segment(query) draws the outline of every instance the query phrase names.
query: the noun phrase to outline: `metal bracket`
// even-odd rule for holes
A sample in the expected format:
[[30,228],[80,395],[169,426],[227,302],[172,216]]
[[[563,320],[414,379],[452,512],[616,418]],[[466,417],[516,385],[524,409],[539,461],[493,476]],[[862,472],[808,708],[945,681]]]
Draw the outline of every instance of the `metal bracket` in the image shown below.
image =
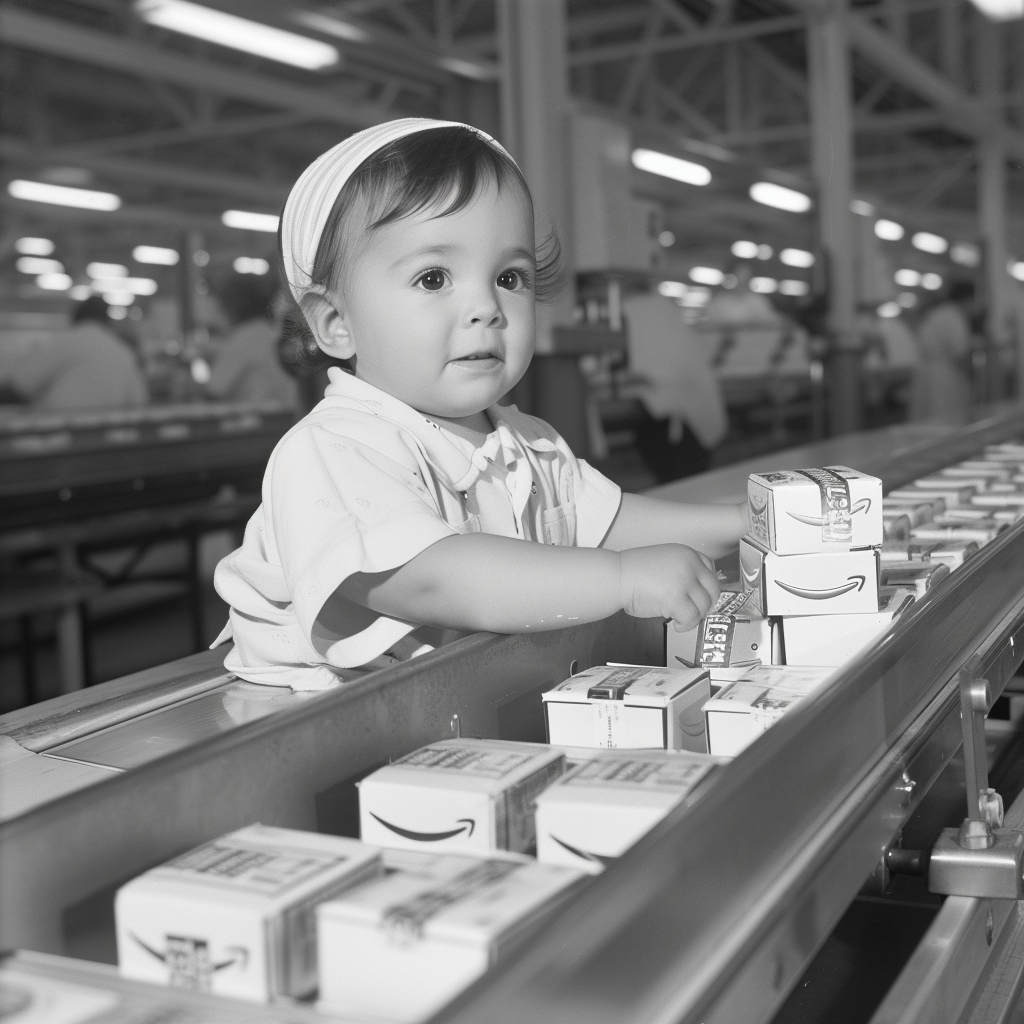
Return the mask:
[[958,829],[944,829],[933,847],[928,868],[929,890],[935,893],[979,897],[1024,899],[1024,879],[1022,875],[1022,855],[1024,851],[1024,833],[1003,828],[1004,814],[1002,797],[988,785],[987,755],[984,731],[985,718],[993,702],[988,681],[976,676],[979,660],[977,654],[959,673],[967,804],[967,817]]

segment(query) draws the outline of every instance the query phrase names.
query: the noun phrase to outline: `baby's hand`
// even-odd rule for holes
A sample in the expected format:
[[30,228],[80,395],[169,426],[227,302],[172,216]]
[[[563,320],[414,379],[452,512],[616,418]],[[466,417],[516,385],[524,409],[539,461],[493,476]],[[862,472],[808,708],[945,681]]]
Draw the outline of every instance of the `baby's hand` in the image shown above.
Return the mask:
[[620,600],[626,613],[639,617],[661,617],[675,620],[677,630],[692,629],[708,611],[721,592],[711,559],[679,543],[630,549],[620,552]]

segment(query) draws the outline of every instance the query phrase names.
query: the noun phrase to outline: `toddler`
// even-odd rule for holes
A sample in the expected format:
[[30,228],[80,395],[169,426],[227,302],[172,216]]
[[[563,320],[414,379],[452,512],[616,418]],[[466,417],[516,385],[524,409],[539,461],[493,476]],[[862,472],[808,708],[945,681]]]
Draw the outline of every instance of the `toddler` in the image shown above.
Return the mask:
[[353,676],[345,670],[378,665],[429,649],[460,631],[532,632],[598,620],[617,612],[674,619],[678,627],[690,628],[720,592],[711,559],[732,549],[746,529],[745,505],[685,506],[626,493],[574,455],[549,424],[498,403],[525,374],[535,347],[535,304],[557,283],[557,241],[536,251],[531,195],[515,162],[498,143],[474,127],[411,117],[370,128],[340,143],[308,167],[291,191],[281,218],[280,245],[286,280],[309,326],[316,353],[334,362],[323,401],[284,436],[269,459],[260,507],[247,525],[243,545],[218,565],[215,587],[231,607],[229,623],[216,643],[235,639],[224,666],[249,681],[317,690]]

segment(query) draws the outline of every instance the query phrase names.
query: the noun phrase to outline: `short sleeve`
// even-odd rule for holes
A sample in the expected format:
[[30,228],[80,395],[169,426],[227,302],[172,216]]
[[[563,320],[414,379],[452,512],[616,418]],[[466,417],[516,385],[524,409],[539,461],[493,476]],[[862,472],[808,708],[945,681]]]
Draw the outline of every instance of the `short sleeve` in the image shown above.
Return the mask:
[[621,488],[583,460],[577,460],[579,468],[579,478],[575,498],[577,522],[577,545],[581,547],[599,547],[616,517],[621,501]]
[[[458,532],[442,518],[413,453],[399,443],[391,445],[388,453],[329,427],[312,424],[292,435],[281,445],[268,472],[271,529],[294,611],[304,635],[319,648],[331,648],[330,660],[348,659],[336,644],[350,633],[333,608],[326,618],[332,620],[331,635],[322,635],[324,622],[316,622],[325,604],[342,582],[355,572],[378,573],[399,567],[436,542]],[[372,624],[366,621],[367,610],[352,606],[353,613],[360,621],[349,624],[360,632],[382,627],[381,616]]]

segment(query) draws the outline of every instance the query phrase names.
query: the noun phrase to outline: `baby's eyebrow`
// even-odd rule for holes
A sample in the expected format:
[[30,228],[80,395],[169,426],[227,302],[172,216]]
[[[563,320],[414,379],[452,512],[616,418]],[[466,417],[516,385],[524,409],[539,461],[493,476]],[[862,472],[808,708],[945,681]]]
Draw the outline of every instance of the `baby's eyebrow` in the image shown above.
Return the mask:
[[440,244],[436,245],[425,246],[405,255],[401,257],[392,264],[392,268],[396,268],[404,264],[429,255],[444,257],[450,257],[458,252],[459,246],[451,244]]

